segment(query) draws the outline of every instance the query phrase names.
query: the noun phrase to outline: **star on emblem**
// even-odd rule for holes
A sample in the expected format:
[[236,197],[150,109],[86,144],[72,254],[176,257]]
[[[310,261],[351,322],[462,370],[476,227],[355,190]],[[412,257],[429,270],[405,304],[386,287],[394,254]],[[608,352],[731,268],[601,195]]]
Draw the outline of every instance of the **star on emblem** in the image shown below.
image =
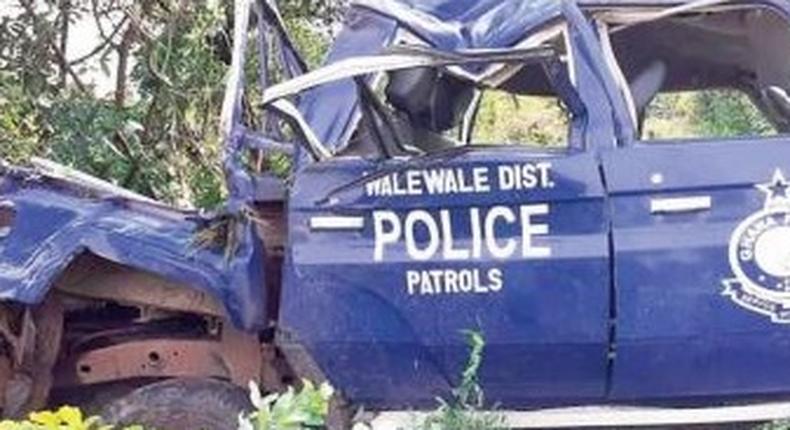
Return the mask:
[[777,168],[774,173],[771,182],[755,185],[759,190],[766,194],[765,206],[767,207],[777,203],[787,203],[790,199],[788,195],[790,191],[790,185],[784,176],[781,170]]

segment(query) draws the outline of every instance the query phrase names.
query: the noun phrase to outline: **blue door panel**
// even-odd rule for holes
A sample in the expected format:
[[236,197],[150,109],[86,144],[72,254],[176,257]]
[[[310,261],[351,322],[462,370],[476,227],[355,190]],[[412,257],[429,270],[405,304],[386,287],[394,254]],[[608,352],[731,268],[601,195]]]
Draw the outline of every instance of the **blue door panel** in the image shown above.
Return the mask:
[[[627,347],[618,349],[617,360],[622,364],[616,365],[615,378],[618,385],[613,394],[613,401],[657,400],[680,403],[697,399],[746,397],[788,393],[790,381],[784,369],[790,359],[790,337],[781,333],[749,332],[689,337],[675,337],[671,339],[652,339],[643,343],[636,341],[628,342]],[[625,381],[630,381],[631,386],[625,386]]]
[[[611,193],[620,194],[627,192],[684,191],[725,186],[738,186],[749,187],[769,180],[774,168],[787,154],[788,141],[786,137],[767,137],[758,139],[750,138],[730,139],[726,141],[702,140],[665,141],[643,143],[627,148],[621,148],[605,152],[603,158],[606,169],[607,188]],[[651,173],[668,171],[676,173],[671,175],[665,174],[663,183],[655,186],[651,181]]]
[[[427,406],[456,383],[467,354],[461,330],[482,329],[487,340],[486,355],[481,375],[488,400],[514,406],[604,398],[609,314],[609,274],[607,228],[603,187],[595,158],[587,154],[543,153],[514,148],[473,150],[442,159],[415,159],[408,164],[398,161],[380,165],[359,159],[337,160],[301,169],[293,186],[290,211],[291,251],[287,259],[281,325],[299,336],[328,375],[354,401],[374,406]],[[440,251],[426,261],[416,260],[407,250],[402,239],[387,245],[382,259],[376,261],[373,212],[385,210],[402,219],[415,210],[425,211],[437,221],[444,210],[451,221],[453,247],[473,249],[471,207],[485,214],[498,205],[513,210],[532,205],[546,205],[549,213],[533,217],[535,223],[548,224],[548,233],[533,236],[532,246],[552,249],[549,258],[525,258],[519,251],[505,258],[495,258],[484,245],[480,258],[448,261]],[[371,180],[407,170],[459,170],[470,176],[474,168],[495,172],[502,166],[525,165],[532,163],[551,163],[549,181],[542,187],[525,190],[503,190],[494,185],[486,192],[385,196],[369,196],[366,186]],[[408,272],[426,273],[433,270],[471,273],[479,290],[435,293],[409,289]],[[322,231],[309,228],[312,217],[323,216],[362,216],[365,225],[360,229]],[[522,225],[499,221],[494,229],[500,245],[512,239],[522,247]],[[431,241],[427,229],[422,228],[414,230],[417,243],[423,246]],[[502,288],[493,292],[490,271],[501,270]]]
[[[786,364],[790,358],[790,325],[777,323],[768,316],[741,306],[725,293],[724,281],[735,277],[729,256],[729,248],[734,230],[752,215],[764,210],[767,195],[755,186],[770,182],[777,170],[790,173],[790,143],[780,139],[739,139],[713,142],[655,143],[620,149],[604,154],[603,161],[612,208],[615,299],[617,319],[611,395],[614,400],[677,399],[689,397],[725,397],[746,394],[764,394],[790,391],[790,372]],[[710,208],[697,211],[673,213],[651,213],[651,200],[710,197]]]

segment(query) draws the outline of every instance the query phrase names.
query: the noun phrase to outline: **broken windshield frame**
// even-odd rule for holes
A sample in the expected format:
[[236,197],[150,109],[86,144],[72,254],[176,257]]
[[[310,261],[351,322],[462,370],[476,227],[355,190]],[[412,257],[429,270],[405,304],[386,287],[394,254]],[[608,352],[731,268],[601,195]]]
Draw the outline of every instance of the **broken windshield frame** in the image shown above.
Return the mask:
[[696,12],[714,7],[725,5],[729,3],[735,4],[734,0],[697,0],[692,2],[670,7],[659,8],[654,12],[640,12],[638,16],[633,18],[614,27],[610,28],[610,33],[615,33],[624,30],[633,26],[673,17],[682,14]]
[[[555,49],[545,46],[525,48],[470,50],[449,53],[422,46],[397,46],[383,54],[350,58],[328,65],[269,88],[264,91],[260,105],[263,109],[276,111],[292,124],[300,135],[307,151],[316,160],[321,161],[335,156],[316,135],[290,98],[312,88],[346,79],[353,79],[359,84],[360,78],[385,72],[424,67],[442,67],[455,76],[479,87],[491,87],[497,85],[488,81],[491,66],[478,73],[470,72],[468,67],[478,65],[503,65],[516,64],[520,66],[532,64],[542,64],[555,82],[559,94],[565,101],[573,117],[582,117],[585,112],[581,99],[569,79],[567,70],[563,73],[558,66],[561,62]],[[360,90],[371,97],[370,88]],[[404,147],[407,153],[415,151],[410,148]],[[373,111],[379,110],[374,106]]]

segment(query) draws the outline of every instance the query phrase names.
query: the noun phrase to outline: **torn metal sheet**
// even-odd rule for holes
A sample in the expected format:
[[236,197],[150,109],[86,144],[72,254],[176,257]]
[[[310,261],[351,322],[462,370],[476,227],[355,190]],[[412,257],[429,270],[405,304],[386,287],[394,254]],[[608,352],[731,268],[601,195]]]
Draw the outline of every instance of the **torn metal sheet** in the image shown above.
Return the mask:
[[154,274],[209,293],[223,303],[227,313],[237,326],[251,330],[263,326],[265,303],[261,291],[265,282],[263,265],[264,251],[250,220],[236,223],[238,242],[230,256],[220,247],[199,247],[195,245],[196,231],[209,224],[211,217],[192,211],[180,211],[157,203],[129,197],[110,188],[65,175],[52,175],[47,171],[0,167],[0,206],[6,208],[0,241],[0,298],[29,304],[40,303],[57,276],[80,254],[91,253],[108,260]]

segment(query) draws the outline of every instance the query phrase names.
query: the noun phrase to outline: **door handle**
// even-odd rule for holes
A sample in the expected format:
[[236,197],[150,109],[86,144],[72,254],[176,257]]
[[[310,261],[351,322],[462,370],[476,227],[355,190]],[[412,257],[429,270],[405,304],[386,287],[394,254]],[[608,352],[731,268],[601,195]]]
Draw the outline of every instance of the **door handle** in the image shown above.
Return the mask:
[[712,200],[711,196],[689,196],[685,197],[663,198],[652,198],[650,202],[650,210],[652,214],[661,214],[682,213],[709,210],[712,206]]
[[312,216],[309,221],[309,226],[311,230],[322,230],[326,231],[337,230],[359,230],[364,228],[364,217],[360,216],[321,215],[319,216]]

